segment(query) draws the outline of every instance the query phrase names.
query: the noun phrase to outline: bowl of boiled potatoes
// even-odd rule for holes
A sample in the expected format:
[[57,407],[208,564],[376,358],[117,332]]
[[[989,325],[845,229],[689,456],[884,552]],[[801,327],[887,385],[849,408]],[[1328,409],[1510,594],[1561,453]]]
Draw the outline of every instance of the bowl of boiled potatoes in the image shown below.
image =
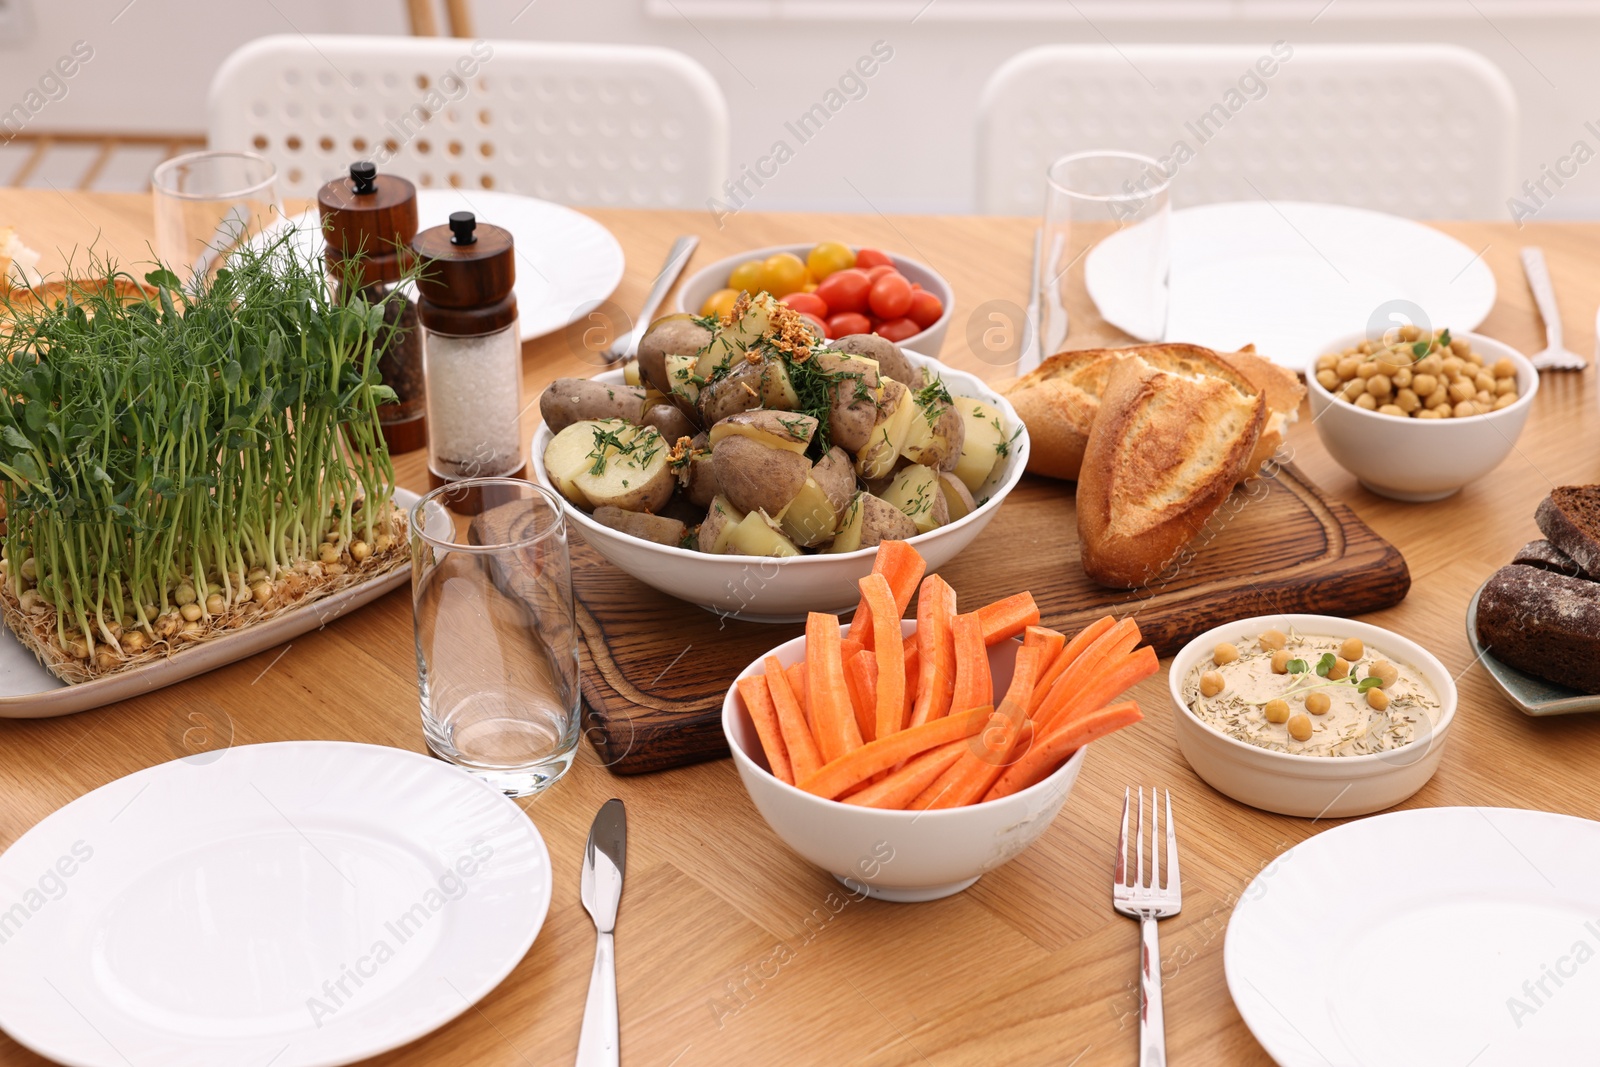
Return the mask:
[[1501,342],[1474,333],[1428,330],[1407,324],[1375,338],[1360,333],[1328,344],[1306,373],[1313,422],[1328,452],[1366,488],[1381,496],[1410,502],[1443,499],[1497,467],[1512,451],[1528,417],[1539,382],[1538,373],[1524,354]]

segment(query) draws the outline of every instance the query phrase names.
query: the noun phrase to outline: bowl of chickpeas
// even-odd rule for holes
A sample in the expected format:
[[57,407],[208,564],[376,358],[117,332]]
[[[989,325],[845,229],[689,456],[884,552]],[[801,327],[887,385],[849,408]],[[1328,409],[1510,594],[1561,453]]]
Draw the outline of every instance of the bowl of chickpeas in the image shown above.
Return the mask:
[[1360,334],[1333,342],[1306,372],[1313,422],[1328,452],[1369,490],[1381,496],[1407,501],[1442,500],[1495,468],[1511,453],[1529,415],[1539,382],[1538,373],[1524,354],[1500,342],[1477,334],[1428,331],[1407,324],[1376,339]]
[[1451,673],[1421,645],[1383,627],[1331,616],[1288,614],[1241,619],[1200,634],[1176,654],[1169,669],[1169,686],[1174,706],[1174,731],[1180,751],[1196,773],[1218,791],[1252,807],[1298,817],[1335,818],[1367,814],[1394,806],[1421,789],[1438,769],[1457,706],[1457,691]]

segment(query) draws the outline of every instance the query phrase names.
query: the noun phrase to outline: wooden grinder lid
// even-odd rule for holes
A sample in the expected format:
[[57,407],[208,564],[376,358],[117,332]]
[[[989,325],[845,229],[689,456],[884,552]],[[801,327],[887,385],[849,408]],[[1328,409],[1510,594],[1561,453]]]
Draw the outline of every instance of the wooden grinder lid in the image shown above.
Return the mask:
[[360,256],[361,286],[400,279],[403,272],[402,255],[417,233],[418,223],[415,185],[395,175],[379,175],[373,162],[361,161],[351,164],[348,177],[334,179],[318,189],[318,208],[326,239],[325,260],[334,271],[341,271],[344,259]]
[[417,234],[410,245],[423,264],[418,283],[418,314],[422,325],[431,331],[452,336],[479,336],[495,333],[516,321],[515,256],[512,234],[500,227],[478,222],[471,211],[452,212],[447,226],[432,227]]

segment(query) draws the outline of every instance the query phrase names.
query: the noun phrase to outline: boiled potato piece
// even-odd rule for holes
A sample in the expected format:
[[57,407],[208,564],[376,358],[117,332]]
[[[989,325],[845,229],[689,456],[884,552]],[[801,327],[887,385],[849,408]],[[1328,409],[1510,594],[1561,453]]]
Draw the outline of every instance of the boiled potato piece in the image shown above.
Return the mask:
[[721,441],[731,437],[745,437],[767,447],[800,454],[804,453],[817,429],[817,420],[810,416],[763,409],[757,409],[735,414],[721,420],[710,428],[709,442],[715,452]]
[[637,387],[643,387],[644,383],[637,358],[625,361],[623,367],[625,385]]
[[949,517],[948,508],[942,491],[939,487],[939,475],[932,467],[914,464],[901,470],[881,499],[896,507],[912,520],[918,533],[926,533],[945,524]]
[[543,420],[554,435],[576,422],[590,420],[620,419],[633,423],[639,423],[643,409],[644,390],[639,387],[606,384],[582,378],[561,378],[552,382],[540,396],[540,409]]
[[798,545],[813,547],[832,538],[841,518],[855,496],[856,480],[850,458],[841,448],[834,447],[812,466],[811,474],[795,497],[778,518],[783,532]]
[[642,380],[664,394],[671,394],[673,382],[668,373],[666,357],[670,355],[696,357],[713,339],[712,331],[701,325],[691,315],[680,313],[656,319],[641,339],[638,350],[638,365]]
[[857,451],[856,472],[868,481],[885,477],[893,470],[913,419],[922,417],[909,389],[891,379],[884,381],[884,400],[879,410],[879,421],[872,431],[869,441]]
[[857,452],[867,444],[881,416],[880,405],[885,395],[876,363],[861,357],[824,352],[812,357],[816,370],[827,377],[829,441],[851,452]]
[[836,445],[812,466],[812,477],[827,496],[835,511],[842,515],[856,494],[857,487],[853,464],[847,452]]
[[729,537],[746,515],[733,506],[725,497],[717,496],[709,506],[705,520],[700,524],[696,537],[699,551],[712,554],[726,553]]
[[696,372],[696,356],[672,354],[665,357],[665,375],[672,385],[666,392],[673,401],[681,405],[688,404],[689,412],[698,413],[695,405],[701,386],[701,381]]
[[600,524],[641,539],[668,546],[681,547],[687,530],[684,523],[676,519],[658,515],[627,511],[611,506],[602,506],[594,510],[593,517]]
[[862,514],[860,537],[860,548],[873,547],[885,540],[904,540],[916,535],[918,531],[915,522],[898,508],[875,496],[863,493],[861,498]]
[[712,453],[707,449],[696,449],[691,452],[686,464],[679,469],[679,481],[689,501],[701,508],[707,507],[720,492],[716,478]]
[[919,390],[924,386],[923,372],[911,363],[896,344],[875,333],[848,335],[831,341],[828,346],[831,350],[866,357],[875,361],[881,375],[899,382],[914,391]]
[[952,472],[940,472],[939,477],[940,488],[945,498],[949,520],[953,522],[965,517],[977,508],[974,498],[963,482]]
[[913,395],[920,416],[911,420],[899,453],[916,463],[945,470],[953,469],[958,461],[964,439],[964,421],[942,384],[928,386]]
[[675,443],[681,438],[694,436],[697,431],[695,426],[676,405],[668,403],[659,403],[647,408],[640,419],[641,424],[656,428],[668,442]]
[[701,390],[698,402],[704,425],[713,426],[723,418],[754,408],[793,410],[799,401],[786,367],[780,359],[766,359],[759,362],[742,361],[728,373],[707,385]]
[[758,510],[747,513],[742,521],[732,530],[725,549],[727,553],[749,556],[777,556],[784,557],[801,555],[800,551],[783,533],[765,512]]
[[855,551],[862,547],[861,542],[864,513],[863,501],[865,494],[857,494],[848,507],[839,523],[839,528],[831,544],[826,550],[830,553],[841,553]]
[[547,446],[543,457],[546,470],[552,484],[562,496],[572,504],[587,509],[593,506],[577,482],[577,476],[591,466],[595,460],[590,454],[594,447],[594,434],[597,429],[605,430],[605,424],[592,421],[584,421],[569,425],[553,437]]
[[956,396],[953,403],[962,416],[964,426],[962,447],[953,471],[970,491],[977,492],[989,478],[1003,450],[1009,446],[1009,432],[1003,425],[998,410],[976,399]]
[[618,419],[594,423],[590,436],[590,448],[586,455],[590,462],[573,476],[573,481],[593,507],[613,506],[628,511],[658,511],[671,496],[676,484],[675,475],[670,465],[669,447],[655,428],[632,425]]
[[776,301],[769,294],[761,293],[751,300],[747,308],[737,322],[719,328],[707,347],[699,355],[697,372],[701,378],[709,381],[732,368],[738,361],[743,360],[748,349],[769,330]]
[[720,492],[740,511],[764,510],[769,514],[781,514],[804,485],[810,473],[811,465],[802,453],[771,446],[752,436],[733,434],[718,439],[713,436],[713,469]]

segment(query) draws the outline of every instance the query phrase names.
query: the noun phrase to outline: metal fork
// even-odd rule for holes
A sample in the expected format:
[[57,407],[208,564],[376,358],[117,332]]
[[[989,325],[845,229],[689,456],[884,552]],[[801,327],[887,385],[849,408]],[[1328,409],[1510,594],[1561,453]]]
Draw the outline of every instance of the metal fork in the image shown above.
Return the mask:
[[1521,259],[1529,286],[1545,327],[1547,346],[1530,358],[1535,369],[1582,370],[1588,364],[1583,357],[1564,348],[1562,324],[1550,274],[1541,249],[1532,246],[1521,249]]
[[649,328],[656,311],[686,265],[699,243],[698,235],[683,235],[675,241],[641,308],[633,329],[616,339],[612,347],[602,355],[609,365],[624,360],[634,355],[642,338]]
[[1136,876],[1130,881],[1127,870],[1130,791],[1126,789],[1115,871],[1114,904],[1116,912],[1140,920],[1142,937],[1140,986],[1141,1002],[1140,1067],[1164,1067],[1167,1063],[1161,985],[1161,970],[1157,922],[1181,912],[1181,887],[1178,852],[1170,795],[1166,791],[1166,885],[1161,883],[1159,796],[1154,788],[1151,792],[1151,870],[1148,884],[1145,879],[1144,856],[1144,800],[1142,786],[1138,795],[1138,824],[1135,837]]

